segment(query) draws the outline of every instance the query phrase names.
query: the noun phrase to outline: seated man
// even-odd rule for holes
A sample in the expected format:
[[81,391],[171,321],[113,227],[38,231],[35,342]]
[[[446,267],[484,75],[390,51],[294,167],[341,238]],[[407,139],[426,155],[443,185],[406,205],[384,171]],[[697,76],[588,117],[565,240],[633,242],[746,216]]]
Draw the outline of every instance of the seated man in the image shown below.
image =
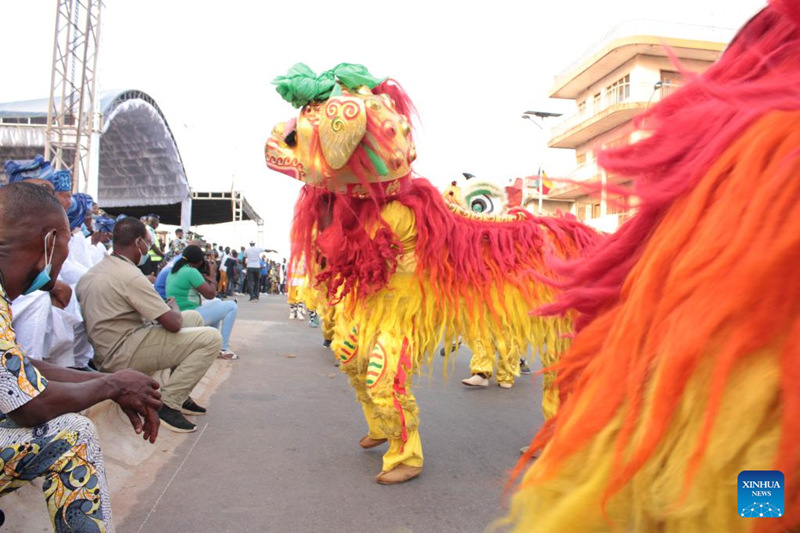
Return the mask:
[[159,427],[157,412],[161,405],[158,382],[140,372],[126,370],[111,374],[76,371],[29,359],[16,341],[8,302],[23,293],[51,289],[67,255],[70,235],[64,210],[50,190],[28,183],[15,183],[0,189],[0,359],[0,497],[39,477],[44,477],[43,488],[54,531],[113,531],[108,489],[97,434],[90,420],[75,413],[107,399],[115,401],[128,416],[135,430],[151,442],[155,442]]
[[197,427],[185,418],[183,414],[200,415],[206,411],[189,398],[189,394],[204,375],[220,351],[222,340],[218,330],[203,326],[203,318],[195,311],[180,312],[173,299],[164,302],[137,266],[145,262],[152,243],[150,235],[142,222],[130,216],[116,223],[113,235],[113,253],[88,271],[81,279],[76,290],[86,325],[88,336],[95,350],[94,364],[102,372],[111,372],[124,368],[133,368],[149,374],[166,368],[173,370],[162,390],[163,404],[158,414],[164,424],[174,432],[193,432]]
[[[35,291],[31,294],[21,295],[12,302],[16,342],[23,347],[28,357],[67,367],[83,367],[92,358],[92,351],[86,339],[80,312],[72,291],[77,280],[89,267],[81,265],[82,250],[73,248],[77,237],[73,233],[69,243],[70,253],[61,268],[58,281],[48,292]],[[3,165],[11,183],[24,182],[45,187],[53,192],[66,211],[77,204],[71,194],[71,173],[67,170],[54,171],[41,155],[32,160],[8,161]],[[86,240],[80,235],[81,242]]]

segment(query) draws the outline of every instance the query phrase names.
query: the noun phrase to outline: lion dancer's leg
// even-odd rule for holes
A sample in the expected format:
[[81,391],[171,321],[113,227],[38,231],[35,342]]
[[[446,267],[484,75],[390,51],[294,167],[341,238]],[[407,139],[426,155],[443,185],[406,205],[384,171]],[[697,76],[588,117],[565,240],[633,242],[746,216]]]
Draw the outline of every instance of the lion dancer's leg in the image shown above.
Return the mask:
[[365,408],[365,413],[370,413],[374,418],[379,434],[388,439],[389,448],[384,455],[382,471],[376,478],[377,482],[383,484],[401,483],[417,476],[421,471],[423,463],[422,445],[418,431],[418,408],[414,397],[410,390],[413,367],[412,352],[413,348],[408,337],[400,335],[381,332],[373,346],[366,372],[366,388],[371,401],[371,411]]
[[488,387],[489,379],[493,374],[494,362],[494,352],[487,349],[486,344],[481,339],[477,339],[468,343],[469,347],[473,353],[470,363],[470,367],[471,377],[462,380],[462,384],[473,387]]
[[299,305],[299,288],[293,285],[289,285],[287,293],[287,302],[290,308],[289,319],[291,320],[298,319],[299,317],[298,309]]
[[[545,420],[550,418],[555,415],[558,410],[560,404],[558,390],[554,385],[556,378],[556,373],[551,371],[543,373],[543,393],[542,408]],[[539,355],[543,368],[551,366],[558,362],[558,358],[555,353],[555,350],[550,349],[546,344],[539,347]]]
[[498,355],[498,368],[496,381],[501,388],[508,389],[513,387],[515,381],[515,377],[519,375],[520,371],[520,359],[523,352],[517,344],[513,342],[508,342],[504,337],[497,337],[494,341],[495,349]]
[[324,346],[330,347],[334,338],[335,330],[335,324],[337,316],[337,306],[323,303],[322,307],[322,311],[320,314],[324,342]]
[[376,422],[372,402],[366,384],[367,375],[362,369],[362,365],[358,355],[358,328],[354,325],[346,335],[339,335],[334,342],[332,348],[340,364],[340,370],[348,376],[351,387],[355,390],[357,398],[362,407],[368,427],[368,434],[361,440],[360,445],[365,448],[371,448],[386,442],[387,438]]
[[423,460],[422,447],[418,431],[418,410],[415,399],[409,389],[412,370],[411,346],[407,338],[389,335],[384,333],[380,334],[367,361],[361,361],[358,352],[358,328],[353,326],[347,335],[335,335],[332,347],[340,362],[340,369],[346,373],[361,405],[368,428],[367,434],[359,442],[361,447],[367,449],[376,447],[388,441],[389,447],[383,458],[382,472],[375,479],[382,484],[392,484],[404,482],[417,476],[421,472]]
[[319,327],[321,322],[320,315],[325,304],[324,298],[325,294],[323,291],[318,288],[309,285],[306,289],[306,293],[305,304],[308,311],[309,326],[313,328]]
[[[556,373],[553,371],[543,372],[543,384],[542,409],[545,421],[551,418],[557,413],[560,406],[559,394],[556,385],[555,387]],[[557,353],[562,353],[566,348],[564,344],[568,342],[563,339],[558,339],[553,343],[559,345],[554,348],[550,345],[542,344],[537,348],[535,353],[539,353],[539,358],[543,368],[546,368],[558,362],[559,358]],[[528,452],[530,446],[523,446],[520,451],[523,455]],[[541,453],[537,451],[536,453],[531,454],[531,458],[537,458]]]
[[306,309],[308,294],[308,280],[305,276],[298,280],[299,284],[297,288],[297,307],[296,305],[297,316],[296,318],[300,320],[305,320],[306,316],[305,309]]

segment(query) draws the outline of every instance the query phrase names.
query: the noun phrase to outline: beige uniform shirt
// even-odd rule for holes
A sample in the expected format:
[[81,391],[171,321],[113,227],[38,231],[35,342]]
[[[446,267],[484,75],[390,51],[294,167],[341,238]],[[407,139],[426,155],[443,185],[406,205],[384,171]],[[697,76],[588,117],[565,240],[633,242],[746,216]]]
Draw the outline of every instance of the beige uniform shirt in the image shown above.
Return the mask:
[[169,306],[163,301],[149,281],[131,261],[121,256],[111,255],[106,257],[82,276],[76,288],[77,297],[79,301],[86,326],[88,336],[95,350],[95,360],[98,365],[108,358],[117,357],[130,358],[143,339],[152,323],[159,317],[170,310]]

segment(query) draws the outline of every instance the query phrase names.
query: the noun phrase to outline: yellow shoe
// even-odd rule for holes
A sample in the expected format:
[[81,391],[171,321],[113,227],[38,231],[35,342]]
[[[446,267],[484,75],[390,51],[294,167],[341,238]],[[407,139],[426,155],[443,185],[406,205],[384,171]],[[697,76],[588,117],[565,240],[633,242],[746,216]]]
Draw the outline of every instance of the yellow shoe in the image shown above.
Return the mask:
[[403,483],[418,476],[422,472],[422,467],[412,467],[404,464],[400,464],[389,472],[382,472],[376,476],[376,482],[383,485],[389,485]]

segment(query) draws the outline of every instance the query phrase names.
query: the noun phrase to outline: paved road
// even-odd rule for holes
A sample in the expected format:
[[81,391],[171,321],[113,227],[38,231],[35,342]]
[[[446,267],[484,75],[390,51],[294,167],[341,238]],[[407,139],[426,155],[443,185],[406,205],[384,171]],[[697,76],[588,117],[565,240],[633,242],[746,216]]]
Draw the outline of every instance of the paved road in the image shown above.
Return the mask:
[[240,297],[240,312],[231,347],[241,355],[230,376],[209,399],[209,415],[196,418],[199,430],[185,441],[158,475],[148,492],[139,498],[117,529],[119,533],[260,532],[368,532],[372,533],[479,532],[504,512],[502,491],[508,472],[517,459],[520,446],[526,444],[542,421],[540,380],[523,376],[513,389],[468,389],[459,383],[468,373],[469,351],[461,349],[447,381],[443,377],[442,358],[437,356],[432,375],[415,376],[414,389],[421,408],[421,432],[426,460],[423,475],[401,486],[378,486],[372,478],[380,471],[382,447],[365,452],[356,444],[367,428],[345,376],[334,367],[332,353],[321,345],[321,332],[300,321],[289,321],[284,297],[262,295],[261,302],[251,303]]

